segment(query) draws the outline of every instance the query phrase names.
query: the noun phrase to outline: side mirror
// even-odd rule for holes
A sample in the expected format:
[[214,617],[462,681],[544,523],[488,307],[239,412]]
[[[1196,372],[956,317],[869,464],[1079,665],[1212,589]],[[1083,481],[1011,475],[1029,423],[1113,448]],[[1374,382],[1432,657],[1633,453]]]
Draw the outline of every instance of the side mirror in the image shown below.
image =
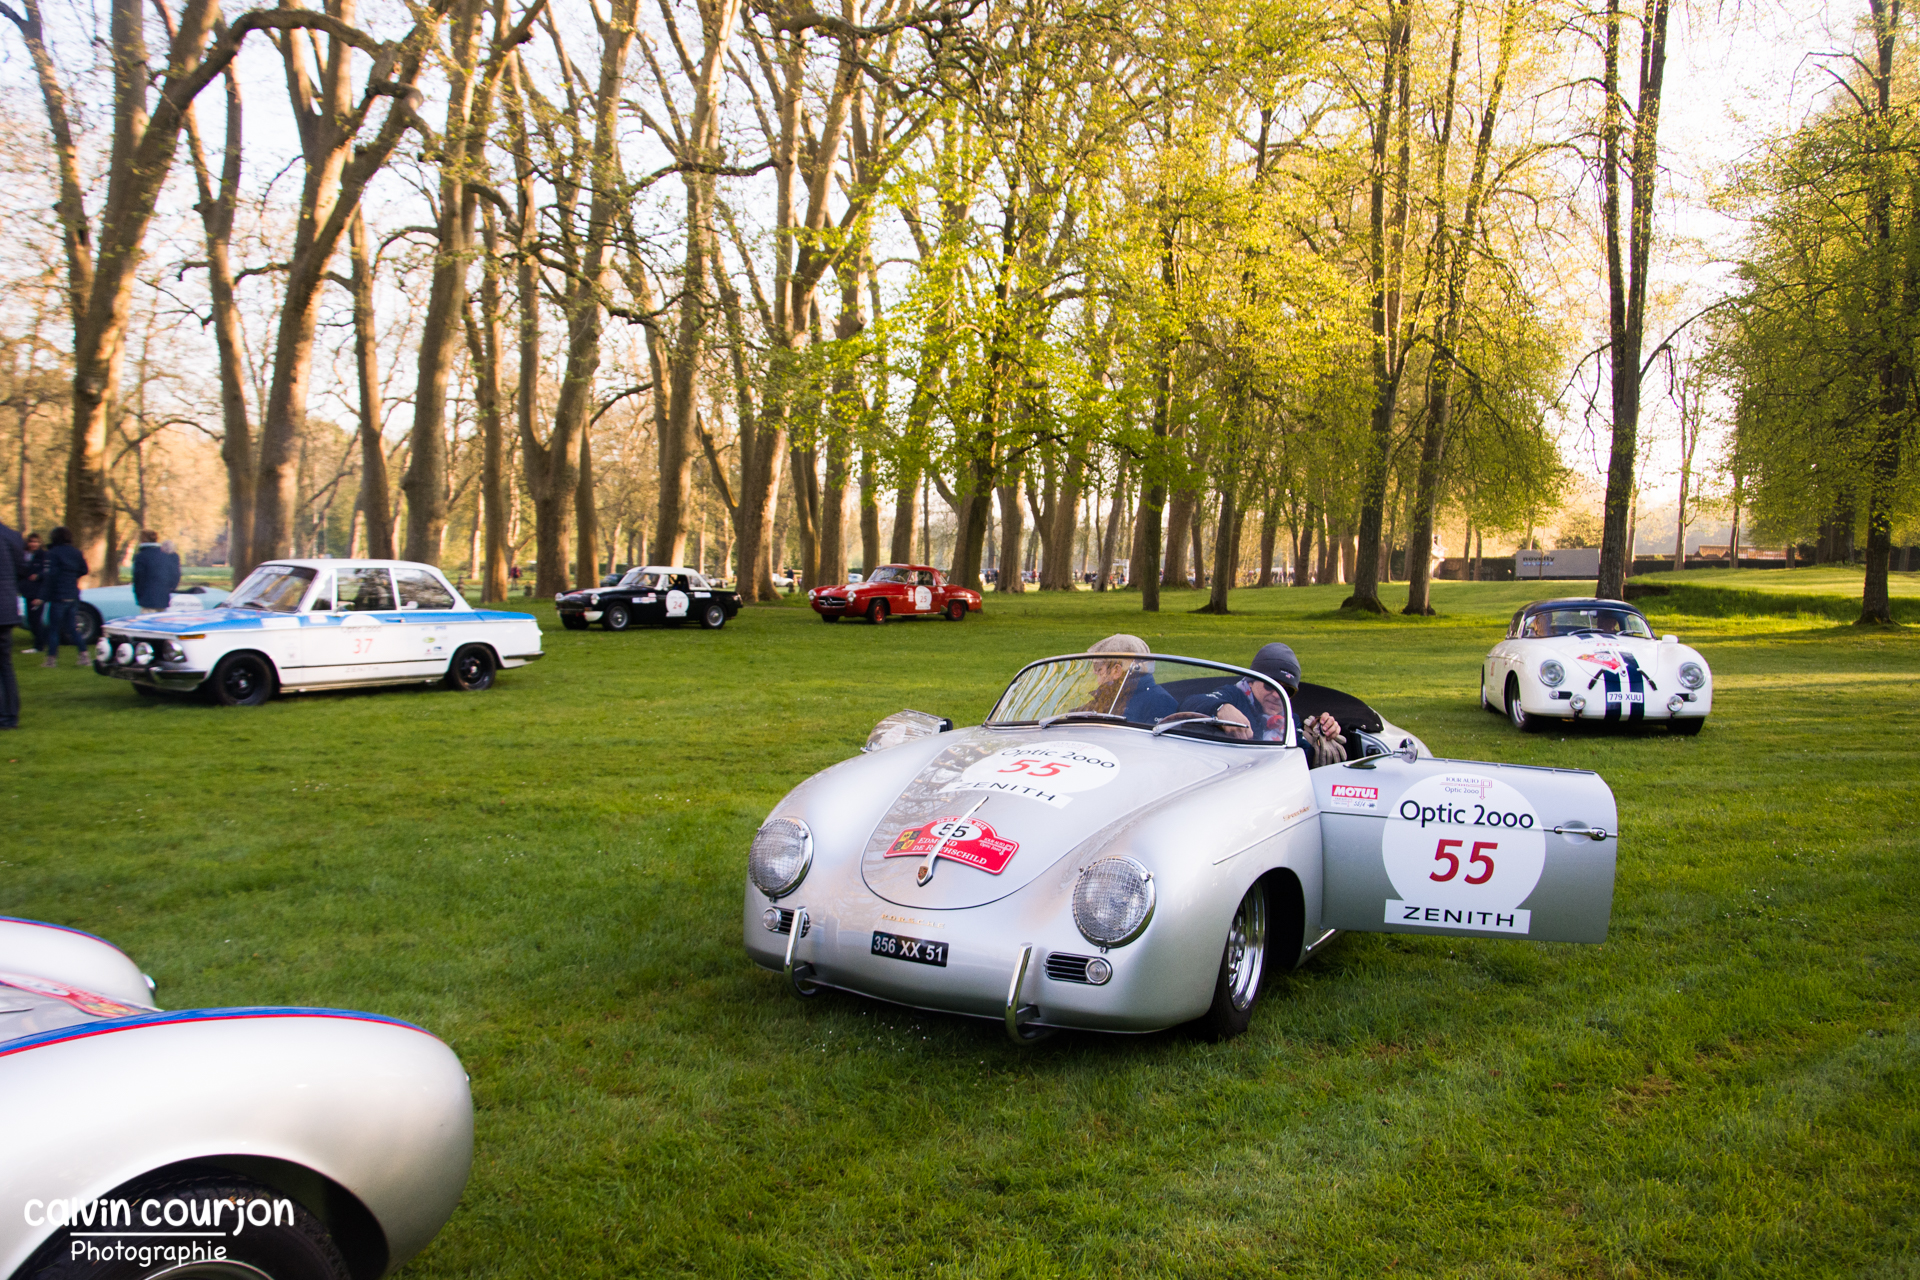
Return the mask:
[[863,753],[878,751],[951,730],[953,726],[951,719],[938,717],[912,710],[903,710],[885,717],[875,725],[862,749]]
[[1670,634],[1662,636],[1662,643],[1667,644],[1678,644],[1678,639],[1676,635]]
[[401,610],[410,610],[419,608],[419,602],[416,600],[408,600],[403,602],[400,606]]

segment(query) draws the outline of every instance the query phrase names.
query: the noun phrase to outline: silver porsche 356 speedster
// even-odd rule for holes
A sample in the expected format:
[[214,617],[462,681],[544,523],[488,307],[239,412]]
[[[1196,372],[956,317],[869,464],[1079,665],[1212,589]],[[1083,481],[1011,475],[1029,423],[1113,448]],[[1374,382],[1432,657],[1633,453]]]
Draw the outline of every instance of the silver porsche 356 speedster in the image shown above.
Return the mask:
[[[912,1006],[997,1019],[1021,1042],[1058,1027],[1143,1033],[1195,1021],[1216,1037],[1245,1030],[1268,974],[1297,966],[1342,929],[1593,943],[1606,938],[1618,836],[1613,794],[1596,773],[1434,758],[1415,737],[1383,721],[1360,700],[1305,684],[1291,701],[1280,683],[1253,671],[1187,657],[1087,653],[1038,660],[1019,671],[982,725],[964,729],[914,711],[883,719],[861,754],[807,779],[777,804],[751,843],[742,924],[750,958],[785,975],[801,996],[831,987]],[[1296,719],[1328,709],[1343,725],[1350,759],[1311,770]],[[1266,742],[1220,708],[1219,695],[1258,682],[1282,700]]]
[[159,1011],[149,981],[125,954],[94,935],[40,922],[0,918],[0,1097],[8,1102],[0,1153],[0,1275],[18,1280],[99,1280],[162,1276],[183,1280],[376,1280],[422,1250],[450,1217],[466,1184],[472,1152],[473,1120],[467,1077],[448,1046],[415,1026],[377,1015],[330,1009],[256,1007]]

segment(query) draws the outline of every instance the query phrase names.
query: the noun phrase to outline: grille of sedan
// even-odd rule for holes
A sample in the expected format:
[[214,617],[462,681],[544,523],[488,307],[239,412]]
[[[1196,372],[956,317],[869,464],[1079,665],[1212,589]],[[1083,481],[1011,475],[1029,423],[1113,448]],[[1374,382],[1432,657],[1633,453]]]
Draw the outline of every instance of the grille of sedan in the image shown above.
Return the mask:
[[1045,963],[1046,976],[1052,980],[1088,984],[1087,967],[1093,957],[1058,953],[1051,953]]
[[837,597],[827,596],[820,597],[819,603],[826,606],[842,606],[847,603],[845,599]]

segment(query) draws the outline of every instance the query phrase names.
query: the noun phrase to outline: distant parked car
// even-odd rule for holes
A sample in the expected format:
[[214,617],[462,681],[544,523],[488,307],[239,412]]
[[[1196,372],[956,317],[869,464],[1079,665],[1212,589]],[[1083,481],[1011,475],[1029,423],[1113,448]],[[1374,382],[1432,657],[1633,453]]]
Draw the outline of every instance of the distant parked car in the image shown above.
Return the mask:
[[556,605],[563,627],[581,631],[597,621],[605,630],[622,631],[639,624],[678,625],[691,620],[708,629],[718,629],[738,613],[741,603],[739,594],[684,566],[642,566],[629,570],[611,586],[576,590],[556,597]]
[[940,572],[928,566],[895,564],[879,567],[866,581],[819,587],[810,591],[810,605],[825,622],[834,623],[847,616],[861,616],[871,623],[880,624],[894,617],[944,617],[952,621],[963,621],[969,612],[982,609],[981,595],[966,588],[948,583]]
[[12,1100],[0,1173],[0,1275],[20,1280],[137,1277],[328,1280],[387,1275],[425,1247],[450,1217],[468,1180],[474,1118],[467,1078],[454,1052],[427,1031],[389,1017],[337,1009],[256,1007],[160,1011],[138,966],[108,941],[65,927],[0,917],[0,1095]]
[[[139,614],[140,608],[134,598],[132,585],[83,589],[73,622],[75,637],[81,649],[90,646],[98,639],[103,624],[127,616]],[[168,612],[214,608],[226,599],[228,593],[222,589],[197,585],[177,590],[171,594]],[[26,604],[24,598],[20,602],[20,626],[26,627]]]
[[132,682],[139,694],[203,690],[224,705],[259,705],[275,693],[373,685],[444,682],[463,691],[490,688],[498,670],[520,667],[543,656],[539,627],[532,615],[474,608],[431,566],[403,560],[274,560],[258,566],[219,609],[132,616],[107,625],[94,653],[96,673]]
[[1657,639],[1641,610],[1622,601],[1594,598],[1568,598],[1533,601],[1514,614],[1507,635],[1486,655],[1481,672],[1480,699],[1483,710],[1506,714],[1519,730],[1535,731],[1554,721],[1663,722],[1676,734],[1697,735],[1712,710],[1712,675],[1703,655],[1669,635]]

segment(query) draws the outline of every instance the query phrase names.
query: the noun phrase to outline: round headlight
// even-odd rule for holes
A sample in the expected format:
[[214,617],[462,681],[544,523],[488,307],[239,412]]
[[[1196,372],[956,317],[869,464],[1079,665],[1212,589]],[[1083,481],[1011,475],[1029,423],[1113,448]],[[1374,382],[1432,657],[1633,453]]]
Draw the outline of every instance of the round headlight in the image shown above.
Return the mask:
[[135,644],[133,652],[133,658],[136,665],[146,666],[152,664],[155,658],[154,647],[150,642],[143,640]]
[[131,662],[133,648],[131,642],[122,641],[114,648],[114,661],[125,666]]
[[1541,663],[1539,671],[1539,678],[1545,684],[1551,687],[1558,687],[1565,680],[1565,672],[1561,663],[1553,659],[1547,659]]
[[1706,683],[1706,673],[1700,664],[1689,661],[1681,665],[1678,672],[1678,680],[1682,687],[1690,691],[1699,689]]
[[809,870],[812,852],[812,835],[806,824],[796,819],[783,817],[768,821],[756,834],[751,845],[749,864],[750,877],[754,885],[771,899],[777,899],[796,888]]
[[102,638],[97,642],[95,653],[96,661],[104,663],[112,661],[113,643],[110,639]]
[[1137,938],[1150,920],[1156,900],[1151,874],[1139,863],[1128,857],[1108,857],[1091,864],[1081,872],[1073,890],[1072,908],[1075,924],[1088,940],[1102,947],[1121,946]]

